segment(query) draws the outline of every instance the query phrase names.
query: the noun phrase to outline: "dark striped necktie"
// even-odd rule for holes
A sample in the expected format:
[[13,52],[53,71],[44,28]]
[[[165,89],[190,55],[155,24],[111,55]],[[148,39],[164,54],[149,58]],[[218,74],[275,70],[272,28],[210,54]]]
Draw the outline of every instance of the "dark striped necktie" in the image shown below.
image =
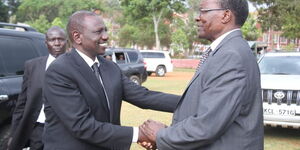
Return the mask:
[[203,54],[200,60],[196,70],[200,70],[198,69],[203,65],[205,61],[208,57],[212,50],[210,47],[203,53]]

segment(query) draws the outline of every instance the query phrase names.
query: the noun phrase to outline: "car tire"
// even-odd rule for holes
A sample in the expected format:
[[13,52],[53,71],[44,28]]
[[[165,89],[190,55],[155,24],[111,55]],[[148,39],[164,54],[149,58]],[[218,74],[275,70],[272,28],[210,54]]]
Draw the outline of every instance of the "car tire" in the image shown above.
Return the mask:
[[10,124],[7,125],[3,126],[5,127],[1,127],[0,134],[0,149],[2,150],[6,150],[7,148],[7,144],[10,134]]
[[165,76],[166,70],[164,66],[158,66],[156,69],[156,76],[162,77]]
[[151,76],[152,72],[147,72],[148,76]]
[[137,84],[137,85],[141,85],[141,81],[139,77],[135,75],[131,75],[130,78],[130,80]]

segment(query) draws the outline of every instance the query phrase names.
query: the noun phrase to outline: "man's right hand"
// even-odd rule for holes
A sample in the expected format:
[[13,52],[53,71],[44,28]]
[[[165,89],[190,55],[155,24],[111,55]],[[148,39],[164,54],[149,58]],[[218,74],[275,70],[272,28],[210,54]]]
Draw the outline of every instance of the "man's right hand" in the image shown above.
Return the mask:
[[155,150],[156,148],[156,144],[152,142],[150,142],[150,141],[143,131],[142,127],[143,129],[142,125],[140,126],[139,127],[139,131],[138,144],[144,147],[145,149],[150,150]]

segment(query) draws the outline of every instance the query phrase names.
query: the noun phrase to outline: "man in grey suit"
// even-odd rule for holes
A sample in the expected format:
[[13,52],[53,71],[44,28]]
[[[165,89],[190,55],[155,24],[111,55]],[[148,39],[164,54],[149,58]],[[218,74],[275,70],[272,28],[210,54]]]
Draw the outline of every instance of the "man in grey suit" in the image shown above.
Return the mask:
[[256,62],[256,59],[248,45],[247,41],[243,39],[240,29],[246,20],[248,15],[248,7],[247,0],[201,0],[200,5],[200,14],[196,19],[198,27],[198,37],[212,41],[210,47],[204,55],[208,56],[205,61],[201,61],[201,65],[190,82],[181,99],[174,113],[172,124],[170,127],[165,128],[165,126],[157,122],[149,120],[144,123],[142,130],[152,142],[156,142],[156,145],[159,150],[263,150],[263,118],[259,68]]
[[47,70],[45,77],[44,91],[46,122],[43,142],[45,143],[44,150],[128,150],[132,142],[145,141],[144,137],[137,127],[132,127],[120,126],[120,110],[123,100],[142,108],[149,108],[164,111],[173,112],[180,98],[179,96],[151,91],[134,83],[123,75],[117,64],[97,56],[105,53],[105,49],[108,41],[108,36],[106,27],[101,17],[92,12],[86,11],[78,11],[71,16],[68,23],[67,31],[73,47],[72,51],[60,56]]
[[46,36],[46,40],[45,42],[48,48],[49,54],[48,56],[41,57],[30,60],[25,63],[25,69],[23,78],[22,89],[17,101],[13,116],[11,131],[11,137],[9,141],[9,150],[20,150],[25,147],[26,143],[29,143],[30,150],[42,150],[43,146],[42,137],[45,119],[43,110],[42,109],[43,102],[42,99],[42,88],[45,71],[54,59],[66,51],[66,43],[67,43],[65,31],[59,27],[55,26],[47,30]]

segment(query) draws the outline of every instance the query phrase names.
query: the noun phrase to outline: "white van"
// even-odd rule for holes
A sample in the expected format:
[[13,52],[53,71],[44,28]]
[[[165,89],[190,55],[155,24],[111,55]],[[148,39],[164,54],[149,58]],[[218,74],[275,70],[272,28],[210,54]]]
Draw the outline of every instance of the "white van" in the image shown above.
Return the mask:
[[156,74],[156,76],[160,76],[160,77],[164,76],[167,72],[173,72],[173,65],[171,59],[169,55],[169,52],[165,51],[149,50],[142,50],[140,51],[143,57],[147,67],[147,71],[148,75],[151,75],[154,71]]

